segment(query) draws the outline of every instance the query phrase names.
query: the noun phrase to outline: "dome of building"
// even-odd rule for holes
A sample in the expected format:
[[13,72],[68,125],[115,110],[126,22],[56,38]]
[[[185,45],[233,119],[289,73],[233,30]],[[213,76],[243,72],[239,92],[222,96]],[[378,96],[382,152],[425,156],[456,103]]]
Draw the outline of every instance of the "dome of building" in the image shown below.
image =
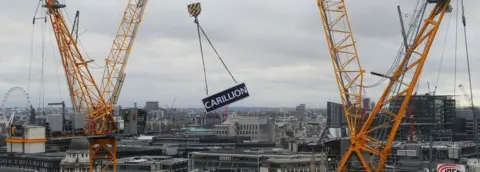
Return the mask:
[[79,151],[88,150],[89,148],[89,142],[87,138],[74,138],[76,139],[72,139],[69,146],[69,150],[72,151]]

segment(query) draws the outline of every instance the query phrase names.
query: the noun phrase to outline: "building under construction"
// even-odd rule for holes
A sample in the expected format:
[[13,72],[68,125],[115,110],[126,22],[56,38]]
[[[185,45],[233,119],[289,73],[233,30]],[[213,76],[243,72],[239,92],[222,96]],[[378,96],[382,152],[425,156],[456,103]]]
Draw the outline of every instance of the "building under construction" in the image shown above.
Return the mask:
[[[455,118],[456,109],[454,96],[444,95],[432,95],[426,94],[424,95],[416,95],[411,97],[410,104],[404,119],[396,137],[396,141],[411,141],[415,142],[420,141],[428,141],[431,133],[434,141],[452,141],[453,139],[452,125],[456,119]],[[347,124],[343,110],[343,105],[341,104],[331,102],[327,102],[327,126],[332,129],[337,128],[339,132],[344,133],[337,136],[338,137],[346,137],[347,135],[345,129],[347,128]],[[393,112],[398,112],[401,105],[404,99],[404,95],[393,101],[391,107]],[[367,114],[369,113],[368,109],[362,109]],[[457,141],[465,141],[464,138]]]
[[[414,142],[419,141],[429,141],[430,133],[434,141],[452,141],[452,124],[455,118],[455,100],[453,96],[443,95],[432,95],[426,94],[424,95],[415,95],[411,97],[410,103],[402,125],[397,133],[396,140],[399,141],[405,141],[409,140]],[[392,104],[393,111],[397,113],[405,97],[403,96],[396,99]]]

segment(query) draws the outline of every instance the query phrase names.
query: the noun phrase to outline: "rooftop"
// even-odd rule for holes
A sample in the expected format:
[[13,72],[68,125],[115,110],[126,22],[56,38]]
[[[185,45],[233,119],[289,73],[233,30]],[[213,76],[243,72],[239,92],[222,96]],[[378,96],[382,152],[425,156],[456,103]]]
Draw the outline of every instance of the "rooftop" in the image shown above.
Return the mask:
[[212,131],[212,130],[204,128],[196,127],[190,127],[186,128],[183,128],[181,129],[186,130],[192,132],[208,132]]
[[66,153],[64,152],[58,152],[54,153],[45,153],[27,154],[16,153],[10,154],[0,154],[0,157],[7,157],[5,158],[14,157],[18,157],[28,159],[48,160],[52,160],[53,161],[57,160],[59,161],[65,157]]
[[[236,157],[241,157],[256,158],[264,160],[273,158],[274,159],[283,159],[294,160],[297,162],[303,162],[304,159],[309,159],[312,157],[312,153],[295,153],[286,151],[280,152],[254,152],[250,151],[234,150],[236,151],[228,150],[211,150],[213,151],[191,152],[190,155],[196,159],[202,159],[213,157],[213,158],[225,156]],[[315,153],[314,157],[320,158],[325,156],[325,154],[323,153]]]
[[[310,162],[313,160],[310,158],[301,158],[297,159],[269,159],[265,161],[268,163],[282,163],[280,164],[295,163]],[[318,160],[319,159],[315,160],[318,161]]]
[[187,162],[187,159],[181,158],[173,158],[169,156],[136,156],[138,157],[134,157],[122,158],[117,160],[119,164],[156,164],[171,165],[184,162]]
[[171,158],[170,156],[138,156],[136,157],[130,157],[118,159],[117,161],[119,164],[121,163],[125,164],[136,163],[138,164],[139,163],[145,164],[143,163],[153,163],[158,162],[162,160],[172,159]]
[[[470,147],[474,147],[474,145],[476,144],[471,141],[454,141],[456,142],[450,141],[434,141],[433,143],[433,147],[438,148],[459,148]],[[392,147],[402,147],[406,145],[411,144],[404,141],[395,141],[392,143]],[[418,143],[413,143],[414,144],[418,144],[420,145],[424,148],[428,148],[430,144],[429,142],[420,142]],[[348,137],[344,137],[340,138],[336,138],[326,141],[331,141],[348,140]]]
[[35,172],[35,170],[27,169],[12,168],[6,167],[0,167],[0,171],[5,172]]
[[288,150],[276,148],[272,148],[274,149],[252,149],[248,150],[242,149],[213,149],[208,151],[196,152],[191,152],[194,154],[225,154],[244,155],[303,155],[301,156],[306,155],[311,156],[310,152],[301,153],[301,152],[296,153]]
[[181,158],[172,158],[174,159],[164,160],[160,161],[161,164],[168,165],[172,165],[180,163],[187,162],[188,160],[189,159]]
[[70,141],[69,150],[70,151],[88,151],[89,149],[89,142],[87,138],[75,138]]

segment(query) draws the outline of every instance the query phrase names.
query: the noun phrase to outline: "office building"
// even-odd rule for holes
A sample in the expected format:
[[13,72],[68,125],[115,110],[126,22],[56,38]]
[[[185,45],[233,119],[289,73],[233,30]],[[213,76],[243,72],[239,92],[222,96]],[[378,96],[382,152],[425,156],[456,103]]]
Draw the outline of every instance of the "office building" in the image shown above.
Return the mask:
[[124,124],[123,123],[124,128],[122,133],[125,134],[135,134],[133,135],[140,134],[144,134],[145,130],[146,123],[147,117],[147,111],[142,109],[132,108],[128,108],[130,109],[123,109],[120,111],[120,115],[123,120]]
[[192,124],[195,126],[209,128],[213,128],[214,126],[222,123],[224,116],[224,114],[215,113],[215,112],[213,113],[206,113],[198,114],[194,115]]
[[312,157],[314,157],[317,170],[322,171],[326,170],[323,164],[325,160],[325,155],[322,153],[297,153],[280,149],[257,149],[253,150],[243,149],[221,149],[217,150],[213,150],[201,152],[191,152],[188,156],[188,170],[191,171],[197,169],[199,170],[204,169],[214,169],[220,171],[252,171],[250,172],[258,171],[309,171]]
[[144,109],[148,111],[156,110],[160,110],[159,102],[157,101],[147,101]]
[[306,114],[306,105],[304,104],[299,104],[298,107],[297,105],[294,113],[294,117],[295,116],[299,118],[301,118],[305,116]]
[[348,128],[347,122],[344,114],[343,105],[338,103],[331,102],[327,102],[327,127],[332,128]]
[[268,116],[256,115],[237,115],[236,113],[232,113],[232,114],[228,116],[227,120],[221,124],[214,126],[214,131],[217,135],[224,136],[245,136],[250,137],[252,141],[257,142],[271,142],[269,143],[275,142],[276,138],[275,132],[277,126],[274,120]]
[[[456,117],[452,125],[452,129],[454,134],[454,140],[457,141],[473,141],[474,139],[474,128],[473,113],[472,109],[468,108],[458,108],[460,109],[456,109]],[[480,110],[476,108],[475,113],[478,116],[477,121],[477,132],[480,131],[480,118]],[[477,133],[477,135],[480,135],[480,134]]]

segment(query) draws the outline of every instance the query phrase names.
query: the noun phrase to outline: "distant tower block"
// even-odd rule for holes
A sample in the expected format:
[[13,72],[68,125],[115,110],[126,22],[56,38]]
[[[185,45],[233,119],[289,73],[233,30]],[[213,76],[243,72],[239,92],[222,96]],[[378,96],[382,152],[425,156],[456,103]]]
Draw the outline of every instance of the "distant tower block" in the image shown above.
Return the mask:
[[157,101],[147,101],[146,103],[145,110],[150,111],[154,110],[158,110],[160,109],[159,106],[159,102]]
[[371,107],[371,102],[370,98],[364,98],[362,104],[362,108],[363,108],[368,111],[372,109],[374,107]]
[[37,153],[41,153],[45,152],[45,144],[46,140],[45,131],[45,127],[41,126],[17,125],[11,125],[9,129],[8,134],[6,141],[7,145],[7,152],[21,153],[30,154]]

